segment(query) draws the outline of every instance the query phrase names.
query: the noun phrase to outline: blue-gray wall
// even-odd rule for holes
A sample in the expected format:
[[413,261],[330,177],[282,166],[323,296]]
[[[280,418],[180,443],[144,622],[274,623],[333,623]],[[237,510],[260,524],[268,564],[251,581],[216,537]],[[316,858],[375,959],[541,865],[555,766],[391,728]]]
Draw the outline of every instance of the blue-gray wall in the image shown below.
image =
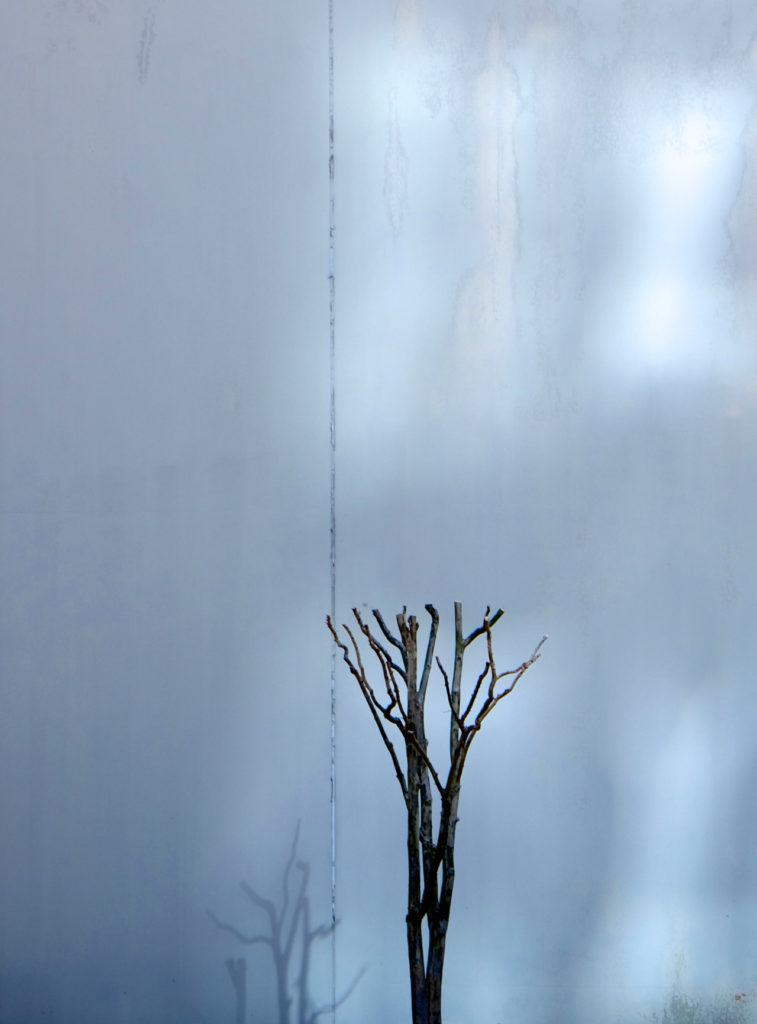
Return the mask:
[[[341,620],[353,605],[418,611],[431,599],[443,614],[440,654],[448,659],[453,600],[472,625],[489,603],[506,607],[498,657],[515,665],[549,632],[543,658],[486,727],[471,755],[463,792],[445,998],[448,1024],[603,1022],[659,1013],[671,989],[726,1001],[757,988],[757,876],[752,818],[757,795],[754,481],[757,450],[757,14],[749,3],[664,3],[335,0],[333,13],[336,233],[336,601]],[[0,5],[0,361],[0,1024],[51,1018],[66,1024],[232,1021],[234,1000],[223,959],[247,955],[253,1021],[274,1019],[271,973],[264,947],[244,948],[212,924],[206,909],[254,934],[266,925],[237,888],[241,878],[274,895],[300,819],[299,853],[310,861],[314,923],[329,918],[331,889],[330,646],[323,619],[330,606],[328,3],[45,0]],[[408,1020],[401,797],[389,761],[350,677],[337,669],[336,871],[336,993],[368,967],[337,1021]],[[314,998],[329,1000],[332,946],[318,948],[311,977]],[[444,707],[432,701],[429,728],[443,754]]]

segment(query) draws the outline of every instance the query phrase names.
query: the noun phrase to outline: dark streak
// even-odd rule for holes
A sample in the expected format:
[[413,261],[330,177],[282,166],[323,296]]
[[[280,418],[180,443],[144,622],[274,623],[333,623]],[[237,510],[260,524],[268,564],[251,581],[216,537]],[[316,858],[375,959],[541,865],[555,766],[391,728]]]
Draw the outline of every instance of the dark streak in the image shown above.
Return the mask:
[[154,9],[150,8],[145,16],[141,37],[138,58],[138,71],[140,83],[144,83],[149,72],[151,51],[154,39],[155,31],[154,32],[155,16]]

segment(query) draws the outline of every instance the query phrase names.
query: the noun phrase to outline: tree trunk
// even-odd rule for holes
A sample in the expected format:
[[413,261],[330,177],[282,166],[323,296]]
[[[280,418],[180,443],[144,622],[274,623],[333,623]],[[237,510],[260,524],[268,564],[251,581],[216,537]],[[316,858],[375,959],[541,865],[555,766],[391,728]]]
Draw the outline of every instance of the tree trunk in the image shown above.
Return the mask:
[[429,942],[429,957],[427,977],[428,1024],[442,1024],[442,986],[446,935],[446,926],[441,921],[433,930],[433,934]]
[[[454,852],[461,780],[470,745],[493,709],[510,694],[527,669],[539,658],[544,636],[529,659],[516,668],[497,673],[492,645],[491,628],[504,614],[501,608],[491,615],[488,606],[482,624],[465,637],[461,602],[454,602],[455,640],[452,680],[437,656],[436,662],[442,675],[450,713],[449,762],[446,781],[429,757],[425,726],[425,701],[440,616],[431,604],[425,606],[432,620],[420,682],[418,678],[417,620],[404,609],[396,616],[400,637],[394,636],[377,609],[372,612],[389,648],[378,641],[355,607],[352,614],[380,664],[386,695],[378,696],[368,679],[354,633],[345,625],[352,649],[341,640],[330,616],[326,623],[352,675],[357,681],[395,769],[407,811],[408,894],[406,924],[411,987],[412,1024],[442,1024],[442,986],[446,941],[455,877]],[[464,707],[461,700],[463,662],[466,649],[479,637],[485,638],[488,657]],[[384,722],[396,728],[404,740],[407,767],[405,773]],[[435,841],[433,833],[434,800],[437,793],[440,806],[439,830]],[[428,930],[428,952],[424,957],[424,919]],[[400,652],[404,668],[397,664],[391,646]],[[402,696],[400,679],[405,685],[405,701]]]
[[423,951],[422,924],[420,920],[413,920],[408,913],[407,926],[408,952],[410,968],[411,984],[411,1002],[412,1024],[429,1024],[429,1018],[427,988],[427,982]]
[[420,808],[421,774],[418,751],[413,741],[423,723],[423,707],[419,700],[417,681],[417,650],[416,641],[417,623],[412,615],[407,623],[403,614],[396,617],[405,648],[404,658],[407,688],[407,709],[409,732],[406,743],[406,752],[408,772],[408,825],[407,834],[408,880],[407,940],[411,982],[411,1003],[413,1024],[428,1024],[428,1008],[423,937],[422,877],[420,841]]

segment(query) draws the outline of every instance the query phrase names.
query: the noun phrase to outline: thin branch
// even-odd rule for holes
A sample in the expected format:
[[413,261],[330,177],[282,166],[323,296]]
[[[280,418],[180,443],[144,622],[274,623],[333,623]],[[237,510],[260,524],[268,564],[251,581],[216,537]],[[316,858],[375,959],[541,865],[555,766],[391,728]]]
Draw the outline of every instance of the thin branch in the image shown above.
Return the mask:
[[360,650],[353,633],[347,625],[343,623],[343,627],[351,641],[355,655],[358,672],[357,677],[359,682],[371,689],[368,683],[367,678],[363,664]]
[[[406,716],[404,708],[401,703],[399,691],[389,672],[385,667],[383,661],[380,661],[382,667],[385,686],[389,700],[388,705],[383,705],[376,695],[373,689],[366,679],[366,687],[371,699],[376,707],[382,714],[388,720],[398,725],[398,727],[403,728],[406,721]],[[392,716],[391,711],[397,706],[401,717],[399,721]]]
[[[544,635],[536,646],[530,657],[518,667],[501,673],[496,673],[496,682],[503,678],[515,675],[517,678],[506,692],[509,693],[515,686],[518,679],[539,659],[542,646],[548,640],[548,636]],[[503,692],[502,696],[507,695]]]
[[406,723],[404,711],[400,704],[400,710],[404,720],[399,720],[390,714],[391,710],[397,703],[388,687],[390,703],[385,707],[381,704],[368,680],[362,661],[360,650],[354,635],[347,625],[343,624],[344,628],[351,640],[355,653],[358,668],[358,672],[353,672],[366,698],[370,697],[370,702],[380,711],[384,717],[398,728],[404,734]]
[[491,666],[491,679],[488,691],[489,699],[493,698],[495,688],[498,677],[494,660],[493,649],[493,645],[491,625],[488,619],[488,609],[484,621],[487,640],[487,647],[489,662]]
[[[404,668],[396,663],[389,652],[379,640],[373,637],[373,642],[376,648],[380,649],[387,663],[391,665],[392,669],[396,672],[406,681],[406,672]],[[359,621],[361,630],[365,633],[369,627],[363,623],[355,609],[352,609]]]
[[406,657],[406,650],[404,644],[399,640],[393,636],[386,624],[379,610],[374,608],[372,612],[387,641],[399,650],[403,657],[403,661]]
[[464,712],[461,717],[461,721],[463,724],[471,711],[477,698],[481,686],[492,667],[491,661],[487,661],[484,669],[478,678],[468,703]]
[[460,706],[462,679],[462,673],[465,650],[465,645],[463,631],[462,603],[455,601],[454,606],[455,634],[454,660],[450,692],[451,696],[450,705],[454,714],[450,722],[449,742],[450,760],[451,765],[454,758],[454,753],[458,746],[460,737],[460,727],[458,723],[460,712]]
[[[459,784],[470,747],[475,736],[480,730],[484,721],[500,701],[510,694],[527,670],[537,661],[541,654],[541,648],[548,638],[544,636],[537,645],[529,659],[516,668],[492,676],[486,697],[477,714],[473,723],[463,726],[452,753],[447,781],[446,791],[450,791],[453,786]],[[499,693],[493,692],[497,681],[510,676],[515,677],[509,687]],[[487,636],[488,651],[491,659],[493,653],[491,646],[491,634],[490,629]],[[480,678],[482,683],[486,673],[482,673]],[[466,710],[468,715],[472,703]]]
[[395,671],[402,677],[406,683],[407,677],[406,671],[393,660],[390,654],[387,650],[372,634],[368,625],[363,620],[357,609],[353,607],[352,611],[362,632],[370,641],[373,649],[379,649],[389,665]]
[[432,621],[427,647],[423,671],[419,688],[419,698],[422,705],[425,701],[425,697],[431,669],[435,644],[439,623],[439,615],[437,610],[429,603],[424,606],[431,617]]
[[401,695],[394,674],[395,669],[399,671],[406,683],[407,680],[406,673],[397,667],[381,644],[376,641],[368,625],[364,623],[356,610],[355,615],[363,635],[367,638],[369,645],[376,656],[381,666],[388,695],[390,699],[390,708],[395,705],[398,707],[403,723],[407,723],[407,714],[402,702]]
[[[327,625],[338,647],[342,652],[344,660],[353,676],[356,678],[383,741],[390,755],[403,795],[406,805],[409,805],[409,793],[407,783],[394,747],[388,737],[374,705],[366,692],[367,680],[359,672],[351,658],[347,647],[339,638],[330,616],[327,616]],[[401,725],[389,716],[391,720],[398,724],[398,728],[402,729]],[[345,629],[349,632],[345,624]]]
[[243,943],[249,945],[263,943],[272,946],[272,937],[263,935],[247,936],[231,924],[221,920],[211,911],[207,910],[207,914],[213,922],[220,930],[227,931]]
[[[463,644],[464,648],[467,648],[473,641],[486,632],[486,625],[485,623],[475,629],[464,639]],[[493,626],[504,616],[504,612],[500,607],[489,620],[489,627]],[[488,613],[489,609],[487,609],[487,617]]]
[[403,679],[406,683],[406,672],[404,668],[399,665],[394,661],[386,648],[378,640],[374,638],[374,642],[377,648],[380,649],[386,659],[388,664],[392,667],[393,671],[397,672]]
[[[545,634],[538,643],[529,659],[515,669],[498,674],[490,684],[489,693],[476,718],[474,725],[470,727],[471,736],[468,742],[472,739],[472,733],[479,731],[484,720],[491,712],[498,703],[512,692],[519,681],[525,673],[541,656],[541,649],[548,638]],[[496,695],[493,691],[496,682],[503,678],[514,676],[511,685]]]
[[454,702],[448,675],[437,655],[436,661],[439,669],[443,677],[447,698],[451,713],[460,731],[464,729],[464,720],[459,716]]
[[[329,616],[327,616],[327,623],[337,644],[342,651],[344,659],[358,683],[390,755],[407,804],[410,799],[408,787],[393,745],[389,739],[377,713],[377,709],[381,711],[384,718],[396,726],[407,742],[412,744],[429,770],[440,793],[445,790],[424,747],[415,734],[406,716],[402,722],[390,713],[392,704],[385,708],[378,700],[368,680],[355,636],[347,625],[343,623],[343,628],[351,640],[355,653],[356,665],[350,656],[348,648],[340,641]],[[359,613],[355,612],[356,618],[360,621]],[[400,707],[401,712],[404,717],[404,710]]]
[[398,709],[403,722],[407,723],[407,712],[403,705],[400,691],[394,676],[393,662],[387,662],[386,665],[382,661],[382,669],[384,669],[385,677],[387,688],[392,704],[396,705]]
[[540,640],[529,659],[516,669],[501,673],[497,676],[497,680],[514,675],[515,677],[511,685],[495,697],[497,701],[510,694],[517,684],[520,679],[525,673],[541,656],[541,648],[548,639],[547,634]]
[[451,692],[448,674],[444,668],[438,655],[435,660],[440,671],[443,677],[448,694],[451,699]]

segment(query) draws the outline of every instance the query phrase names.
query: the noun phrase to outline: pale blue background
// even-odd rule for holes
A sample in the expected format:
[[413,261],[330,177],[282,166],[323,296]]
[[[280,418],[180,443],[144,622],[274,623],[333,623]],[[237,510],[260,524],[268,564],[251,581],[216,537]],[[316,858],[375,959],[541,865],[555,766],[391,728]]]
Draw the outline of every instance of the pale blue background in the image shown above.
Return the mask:
[[[465,778],[444,1000],[448,1024],[636,1021],[660,1012],[671,988],[723,1000],[757,988],[755,835],[755,464],[757,453],[757,15],[750,3],[520,3],[335,2],[337,609],[437,605],[448,623],[457,598],[471,624],[491,601],[509,612],[499,629],[500,659],[517,663],[549,632],[543,659],[480,737]],[[31,3],[0,2],[1,225],[0,272],[0,1024],[52,1018],[66,1024],[232,1020],[233,998],[222,961],[245,951],[211,926],[205,908],[245,924],[240,877],[273,894],[298,818],[317,919],[328,917],[330,886],[330,647],[322,619],[329,607],[328,14],[326,3],[66,0]],[[337,673],[337,990],[368,968],[337,1021],[407,1020],[402,807],[389,762],[350,678]],[[263,950],[248,951],[252,1020],[271,1020],[270,971]],[[329,944],[314,965],[313,988],[329,999]]]

